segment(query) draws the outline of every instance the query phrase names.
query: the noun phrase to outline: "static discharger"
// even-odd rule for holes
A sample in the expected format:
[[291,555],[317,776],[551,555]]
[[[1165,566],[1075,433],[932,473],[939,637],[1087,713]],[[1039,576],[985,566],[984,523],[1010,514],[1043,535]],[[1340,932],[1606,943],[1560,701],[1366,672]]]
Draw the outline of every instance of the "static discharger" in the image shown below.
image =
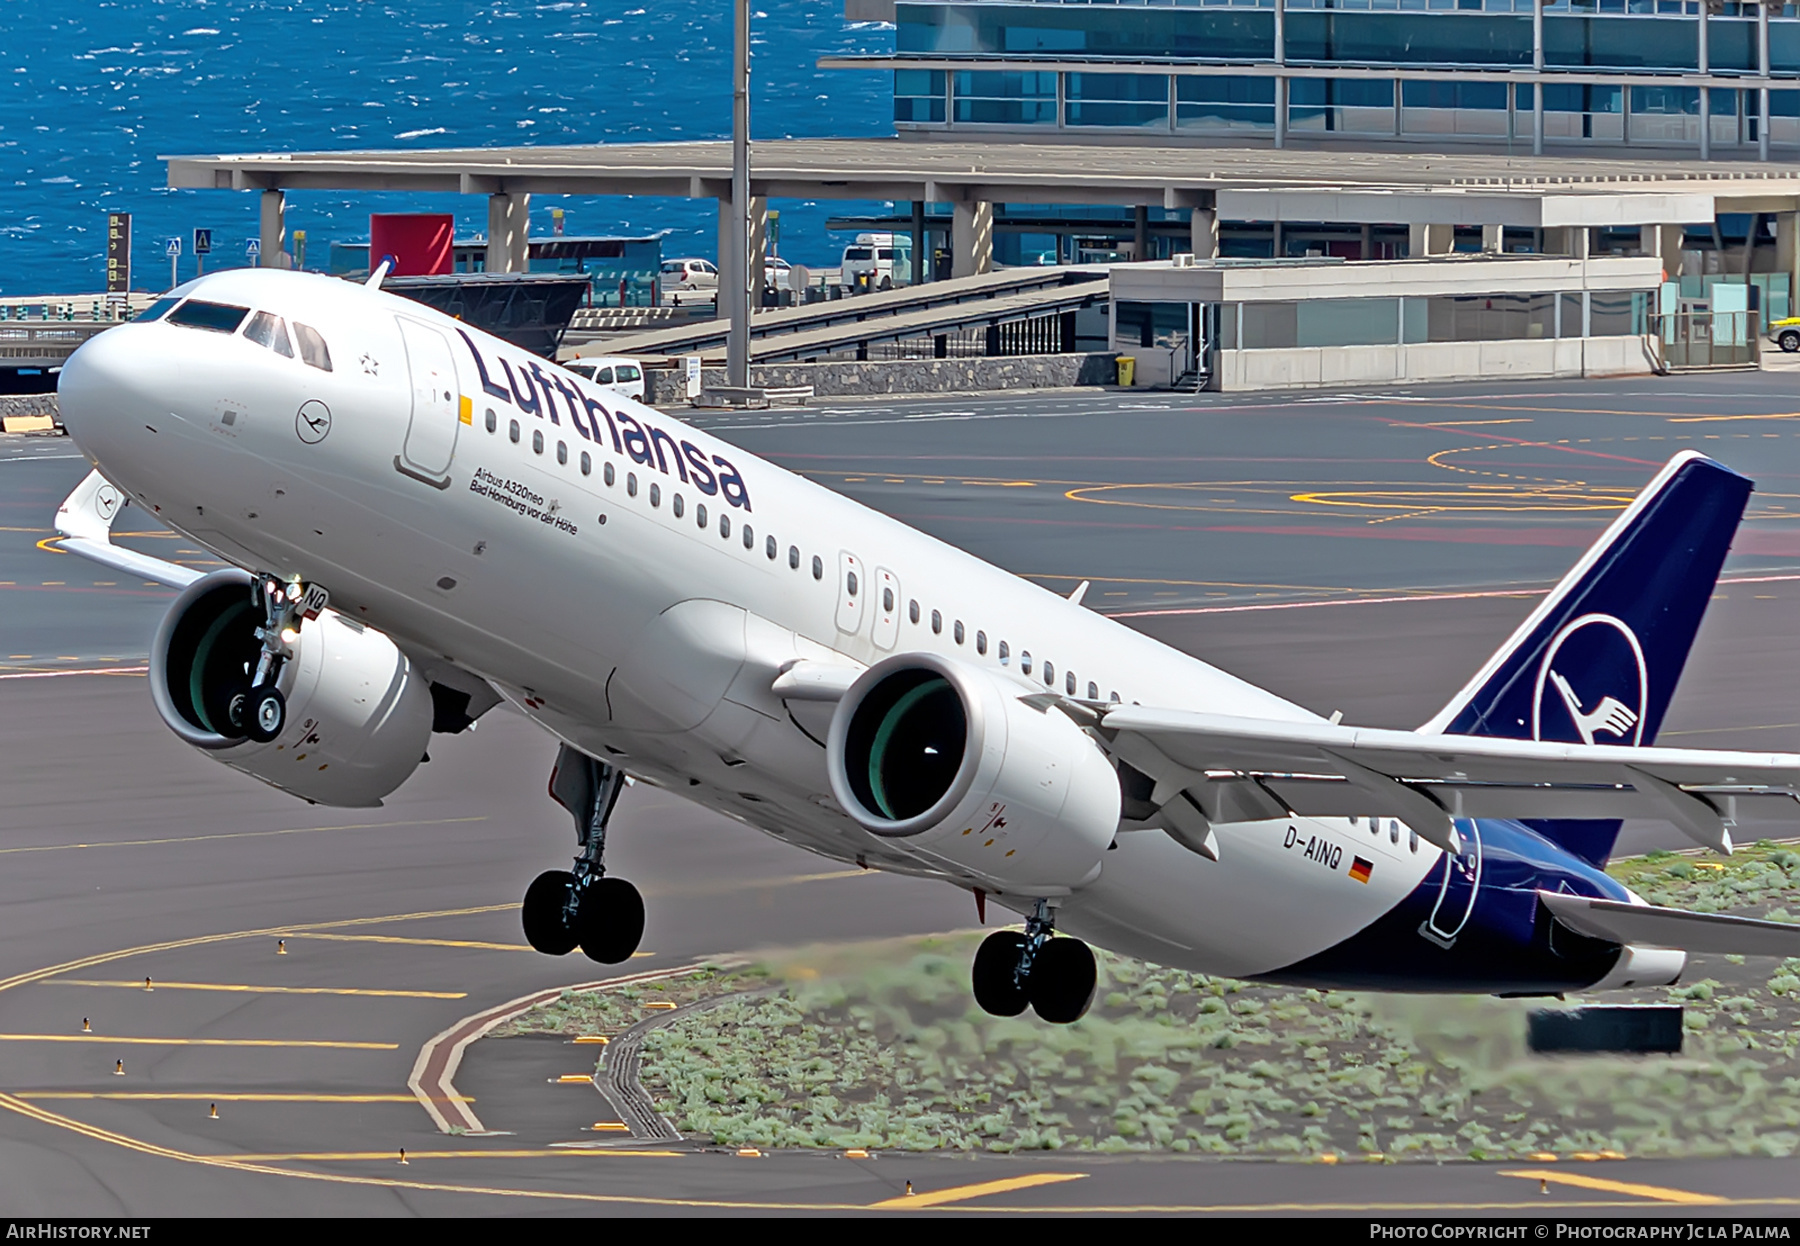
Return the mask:
[[118,1059],[116,1063],[114,1075],[124,1076],[125,1071],[122,1059]]

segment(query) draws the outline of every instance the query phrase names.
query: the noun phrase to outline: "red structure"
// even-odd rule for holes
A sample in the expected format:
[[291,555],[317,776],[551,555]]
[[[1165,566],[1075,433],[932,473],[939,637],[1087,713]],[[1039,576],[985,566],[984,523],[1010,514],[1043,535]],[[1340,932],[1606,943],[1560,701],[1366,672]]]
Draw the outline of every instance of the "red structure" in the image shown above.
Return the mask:
[[393,259],[392,276],[408,276],[446,274],[453,272],[454,217],[449,214],[371,214],[370,219],[370,260],[371,270],[389,256]]

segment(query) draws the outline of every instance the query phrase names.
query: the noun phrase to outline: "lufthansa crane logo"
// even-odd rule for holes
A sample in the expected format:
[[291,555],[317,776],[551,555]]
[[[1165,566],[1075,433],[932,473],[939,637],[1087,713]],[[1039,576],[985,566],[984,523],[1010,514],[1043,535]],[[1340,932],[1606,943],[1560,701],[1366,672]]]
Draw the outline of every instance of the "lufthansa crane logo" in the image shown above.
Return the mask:
[[299,439],[307,444],[316,444],[325,439],[331,429],[332,417],[328,407],[318,400],[309,400],[302,405],[297,413],[295,427]]
[[1533,710],[1532,739],[1641,745],[1648,694],[1647,664],[1640,641],[1623,621],[1608,614],[1592,613],[1576,618],[1555,635],[1538,669]]

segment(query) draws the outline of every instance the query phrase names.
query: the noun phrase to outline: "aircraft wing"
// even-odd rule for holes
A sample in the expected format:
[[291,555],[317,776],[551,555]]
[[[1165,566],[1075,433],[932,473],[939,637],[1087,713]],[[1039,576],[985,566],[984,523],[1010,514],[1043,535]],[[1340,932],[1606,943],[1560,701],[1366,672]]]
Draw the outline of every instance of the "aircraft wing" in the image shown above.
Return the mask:
[[90,472],[63,502],[57,512],[54,524],[61,537],[60,548],[121,572],[176,588],[183,588],[201,577],[201,572],[115,545],[110,541],[113,522],[128,503],[124,493],[105,479],[97,469]]
[[1555,918],[1579,933],[1611,942],[1674,948],[1693,953],[1743,954],[1788,957],[1800,956],[1800,925],[1718,914],[1709,914],[1567,894],[1539,891],[1539,899]]
[[1440,848],[1458,850],[1455,818],[1655,818],[1672,823],[1703,845],[1730,852],[1730,826],[1743,816],[1800,820],[1800,755],[1543,742],[1354,727],[1319,721],[1283,721],[1131,706],[1101,708],[1096,729],[1109,750],[1156,782],[1151,803],[1193,820],[1176,799],[1183,796],[1212,823],[1290,815],[1398,817]]

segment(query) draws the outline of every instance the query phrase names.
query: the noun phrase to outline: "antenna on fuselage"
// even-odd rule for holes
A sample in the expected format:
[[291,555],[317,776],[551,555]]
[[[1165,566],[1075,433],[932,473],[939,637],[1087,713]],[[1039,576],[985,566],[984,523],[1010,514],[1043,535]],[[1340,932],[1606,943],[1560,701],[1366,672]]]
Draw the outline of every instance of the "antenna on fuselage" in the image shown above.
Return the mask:
[[375,289],[380,288],[391,267],[391,260],[384,259],[371,273],[365,284],[366,288]]

